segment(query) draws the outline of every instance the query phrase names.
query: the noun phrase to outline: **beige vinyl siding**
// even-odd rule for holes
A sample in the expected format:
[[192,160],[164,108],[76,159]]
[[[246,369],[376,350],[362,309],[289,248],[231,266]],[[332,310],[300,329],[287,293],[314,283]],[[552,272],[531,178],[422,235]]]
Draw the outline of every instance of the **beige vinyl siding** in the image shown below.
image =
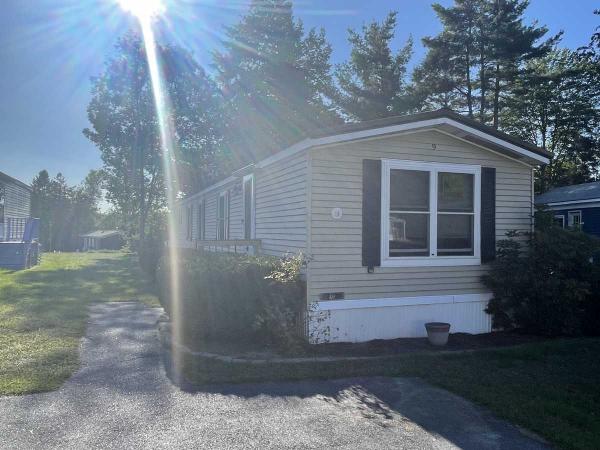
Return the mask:
[[[307,154],[304,153],[279,161],[255,172],[255,238],[261,240],[263,254],[281,256],[287,253],[295,253],[306,250],[307,222]],[[205,199],[205,239],[210,240],[216,239],[217,219],[217,204],[219,193],[229,189],[230,202],[229,239],[244,239],[244,211],[242,181],[241,177],[222,186],[218,186],[201,194],[193,195],[179,203],[178,208],[183,208],[183,219],[178,231],[179,246],[193,247],[195,242],[186,240],[187,209],[192,203],[194,207],[194,239],[197,235],[197,208],[201,199]]]
[[307,152],[292,157],[283,159],[257,171],[255,177],[256,207],[256,238],[261,240],[264,253],[269,255],[280,256],[286,253],[296,253],[300,251],[306,251],[307,227],[307,183],[308,165]]
[[[178,228],[177,233],[179,245],[185,247],[194,247],[193,240],[198,236],[197,232],[198,228],[198,210],[200,201],[204,200],[205,204],[205,239],[210,240],[216,239],[217,233],[217,204],[220,193],[229,190],[230,194],[230,216],[229,221],[230,239],[241,239],[243,235],[241,223],[243,218],[241,194],[240,188],[235,188],[242,183],[237,180],[222,186],[217,187],[206,192],[201,195],[193,195],[179,203],[175,211]],[[187,233],[187,209],[193,204],[193,239],[191,242],[186,239]],[[179,224],[179,209],[182,209],[182,220]]]
[[[369,274],[362,264],[362,159],[393,159],[477,165],[496,168],[496,237],[501,240],[509,229],[529,230],[531,226],[531,167],[439,132],[428,131],[400,136],[386,137],[348,143],[311,150],[311,229],[309,254],[312,258],[308,271],[308,293],[310,301],[317,300],[320,292],[344,292],[347,299],[441,295],[487,292],[480,279],[485,270],[484,266],[433,267],[375,267],[375,273]],[[343,208],[343,217],[337,221],[331,217],[331,210],[336,207]]]

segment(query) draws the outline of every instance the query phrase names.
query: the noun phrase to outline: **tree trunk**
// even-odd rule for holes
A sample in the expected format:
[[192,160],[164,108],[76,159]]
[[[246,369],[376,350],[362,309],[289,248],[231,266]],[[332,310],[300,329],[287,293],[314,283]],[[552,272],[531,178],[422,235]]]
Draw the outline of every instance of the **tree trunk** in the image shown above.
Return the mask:
[[485,67],[486,63],[485,50],[485,44],[482,36],[482,40],[480,46],[480,93],[481,97],[480,102],[480,107],[479,118],[482,123],[485,123],[486,94],[486,78]]
[[500,85],[500,65],[497,61],[495,72],[495,79],[493,111],[493,127],[498,130],[499,124],[499,107]]
[[141,103],[142,81],[139,74],[139,67],[136,67],[134,84],[135,88],[134,93],[134,100],[136,105],[135,114],[135,118],[136,124],[135,128],[134,157],[137,161],[138,195],[138,238],[140,242],[144,240],[145,236],[145,232],[146,220],[144,211],[146,206],[145,197],[144,162],[144,143],[142,137],[142,123],[140,115],[141,107]]
[[473,112],[472,91],[472,87],[470,69],[471,62],[470,59],[470,48],[467,44],[466,49],[466,71],[467,93],[467,100],[468,112],[469,118],[473,118]]

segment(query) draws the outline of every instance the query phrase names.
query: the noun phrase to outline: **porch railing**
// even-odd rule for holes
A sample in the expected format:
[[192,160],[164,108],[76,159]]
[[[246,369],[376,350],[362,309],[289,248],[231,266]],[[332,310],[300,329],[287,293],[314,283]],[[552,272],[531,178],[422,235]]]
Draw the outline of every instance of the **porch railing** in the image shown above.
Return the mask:
[[243,240],[245,239],[234,239],[230,240],[194,240],[188,242],[188,248],[205,251],[218,252],[224,252],[257,255],[262,254],[262,247],[261,240],[257,239]]
[[31,242],[37,240],[39,237],[39,219],[33,218],[21,218],[9,217],[4,219],[4,223],[0,223],[0,241],[9,242]]

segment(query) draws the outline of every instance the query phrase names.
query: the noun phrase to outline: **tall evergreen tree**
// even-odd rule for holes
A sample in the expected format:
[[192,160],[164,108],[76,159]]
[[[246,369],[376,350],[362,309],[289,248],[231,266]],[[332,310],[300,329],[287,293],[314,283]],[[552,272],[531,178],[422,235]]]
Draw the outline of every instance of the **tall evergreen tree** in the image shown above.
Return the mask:
[[505,97],[509,92],[517,75],[527,61],[547,54],[558,40],[557,36],[542,42],[542,38],[547,34],[547,28],[523,24],[523,14],[529,4],[528,0],[455,0],[455,4],[449,8],[436,3],[432,6],[443,24],[443,31],[437,36],[424,38],[423,43],[428,50],[425,60],[415,71],[413,76],[417,92],[426,108],[444,106],[463,112],[495,127],[500,128],[499,119]]
[[337,117],[328,102],[332,92],[332,80],[329,59],[332,49],[327,42],[323,31],[311,30],[305,35],[302,23],[294,19],[291,1],[285,0],[252,0],[248,11],[236,25],[225,28],[224,51],[213,53],[218,76],[218,81],[225,95],[228,120],[226,143],[232,165],[236,166],[257,160],[295,141],[311,130],[337,122]]
[[489,77],[492,82],[490,100],[492,120],[492,126],[498,129],[500,113],[503,105],[502,93],[509,92],[524,63],[528,61],[548,54],[559,39],[560,34],[537,45],[547,32],[547,28],[523,24],[523,15],[530,1],[510,0],[495,0],[488,6],[491,23],[490,43],[489,47],[490,55],[489,59],[491,67]]
[[351,52],[349,61],[336,67],[335,74],[339,90],[335,100],[342,114],[354,120],[366,120],[395,115],[407,112],[411,107],[405,79],[408,63],[412,54],[413,41],[410,37],[406,43],[396,54],[390,49],[390,44],[395,34],[397,12],[391,12],[381,23],[373,22],[362,27],[362,33],[350,29],[348,40],[351,45]]
[[45,250],[52,250],[51,238],[52,232],[52,224],[50,218],[50,212],[52,211],[51,196],[51,180],[47,170],[41,170],[33,179],[31,184],[32,188],[31,205],[31,215],[40,219],[40,228],[39,233],[40,237],[40,241]]
[[544,57],[529,61],[525,69],[517,78],[502,115],[503,130],[534,143],[550,152],[553,156],[550,163],[539,170],[536,182],[536,192],[543,192],[552,187],[595,180],[599,175],[600,153],[600,93],[597,80],[587,61],[582,61],[575,53],[565,49],[552,52]]
[[483,19],[482,0],[456,0],[454,7],[446,8],[439,4],[433,4],[432,6],[443,26],[443,31],[435,37],[426,37],[421,40],[428,51],[423,62],[414,69],[413,76],[416,94],[426,109],[444,107],[465,113],[473,119],[477,101],[477,78],[476,70],[479,59],[481,41]]

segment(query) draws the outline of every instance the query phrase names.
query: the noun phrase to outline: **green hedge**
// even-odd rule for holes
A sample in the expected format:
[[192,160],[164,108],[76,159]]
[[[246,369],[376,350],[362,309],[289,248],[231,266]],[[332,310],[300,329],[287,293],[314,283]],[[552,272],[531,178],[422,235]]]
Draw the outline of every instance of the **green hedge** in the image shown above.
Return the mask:
[[494,328],[519,328],[532,333],[552,336],[563,335],[600,335],[598,324],[600,320],[600,262],[598,256],[600,241],[578,230],[563,229],[555,225],[546,212],[540,211],[536,216],[536,229],[534,233],[525,234],[513,232],[498,244],[498,254],[489,274],[484,276],[483,281],[494,293],[487,310],[492,316]]
[[[194,342],[216,340],[223,342],[254,342],[274,345],[283,349],[289,349],[301,345],[303,339],[301,332],[306,301],[305,284],[301,278],[302,256],[279,259],[268,257],[256,257],[222,253],[183,251],[174,263],[178,270],[173,274],[173,265],[167,256],[163,256],[158,265],[157,273],[160,301],[180,331],[180,338],[188,345],[194,346]],[[176,276],[179,289],[179,301],[177,305],[173,305],[172,276]]]

